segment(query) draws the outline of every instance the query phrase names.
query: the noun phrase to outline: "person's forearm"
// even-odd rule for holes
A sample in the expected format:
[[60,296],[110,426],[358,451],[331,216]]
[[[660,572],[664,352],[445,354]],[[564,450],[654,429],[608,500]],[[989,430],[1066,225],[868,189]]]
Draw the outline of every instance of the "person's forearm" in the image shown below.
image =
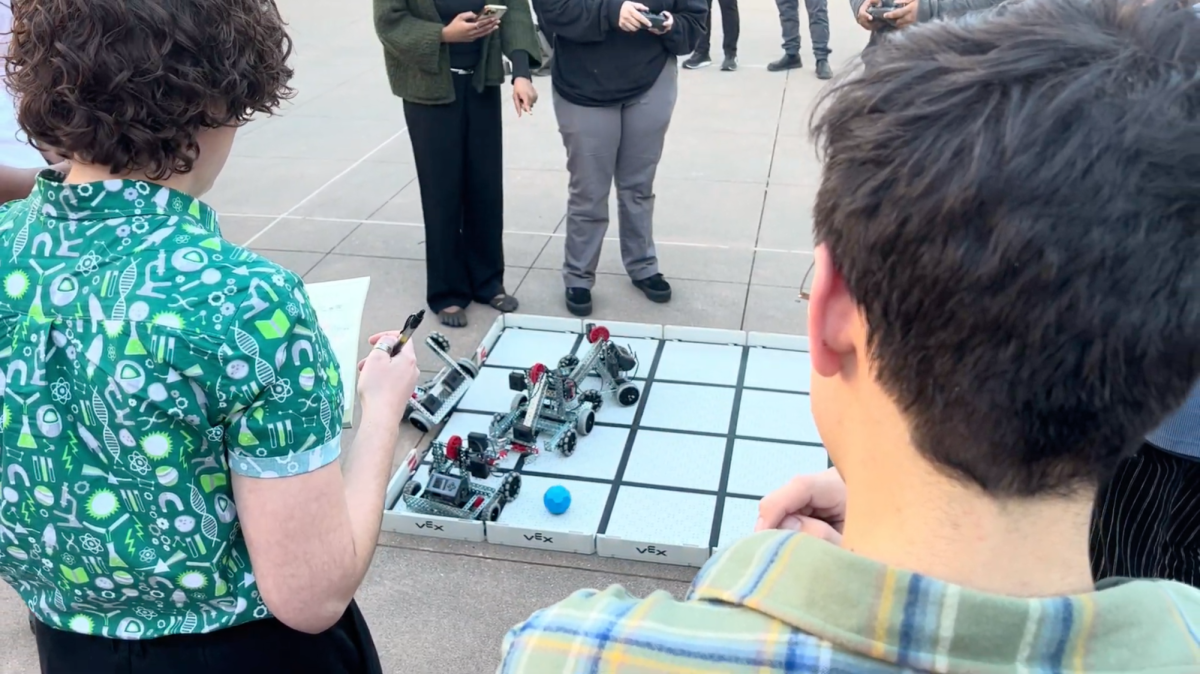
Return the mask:
[[513,81],[520,78],[531,79],[530,56],[525,50],[517,50],[513,52],[510,60],[512,64],[512,77]]
[[6,203],[28,197],[34,188],[39,169],[21,169],[5,166],[0,166],[0,204]]
[[356,567],[350,577],[356,590],[370,565],[379,535],[386,491],[399,437],[398,420],[391,415],[371,414],[364,411],[354,443],[342,465],[343,480],[355,554]]

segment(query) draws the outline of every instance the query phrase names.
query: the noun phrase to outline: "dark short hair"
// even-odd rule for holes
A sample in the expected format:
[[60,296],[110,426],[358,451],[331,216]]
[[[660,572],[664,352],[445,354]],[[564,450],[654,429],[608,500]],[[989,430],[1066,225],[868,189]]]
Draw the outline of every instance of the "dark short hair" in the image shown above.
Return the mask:
[[155,180],[190,171],[199,151],[195,137],[201,130],[245,123],[254,113],[270,113],[293,92],[287,85],[293,73],[286,63],[292,44],[273,0],[12,0],[13,28],[7,71],[9,89],[18,100],[18,120],[33,142],[84,162],[110,167],[112,173],[145,172]]
[[914,445],[935,465],[1000,498],[1073,493],[1106,479],[1153,427],[1182,402],[1200,371],[1200,22],[1179,2],[1144,3],[1140,0],[1027,0],[990,14],[912,27],[887,39],[861,74],[838,85],[818,107],[814,133],[826,161],[815,208],[815,240],[825,245],[868,325],[868,348],[878,380],[908,418]]

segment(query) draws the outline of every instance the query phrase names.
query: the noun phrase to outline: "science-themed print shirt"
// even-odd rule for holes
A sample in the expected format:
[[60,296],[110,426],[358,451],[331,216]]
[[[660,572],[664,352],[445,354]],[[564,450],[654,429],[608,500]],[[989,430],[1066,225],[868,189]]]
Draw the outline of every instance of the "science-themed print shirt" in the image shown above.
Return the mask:
[[342,393],[338,367],[297,275],[221,238],[215,213],[196,199],[155,184],[127,180],[64,186],[58,173],[44,172],[30,198],[0,208],[0,573],[41,621],[59,628],[111,638],[134,639],[207,632],[269,616],[257,588],[234,503],[229,473],[265,479],[307,473],[336,460],[340,449]]

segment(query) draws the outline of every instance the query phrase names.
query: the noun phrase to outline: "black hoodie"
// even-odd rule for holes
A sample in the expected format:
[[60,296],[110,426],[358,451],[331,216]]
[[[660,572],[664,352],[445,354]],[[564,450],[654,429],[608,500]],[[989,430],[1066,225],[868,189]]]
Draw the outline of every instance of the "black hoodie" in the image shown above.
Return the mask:
[[552,40],[554,47],[552,73],[554,90],[569,102],[586,107],[600,107],[626,103],[652,88],[669,57],[691,53],[703,33],[708,9],[706,0],[641,0],[653,12],[670,12],[674,21],[671,31],[661,36],[645,30],[634,33],[625,32],[617,26],[623,0],[533,0],[540,27]]

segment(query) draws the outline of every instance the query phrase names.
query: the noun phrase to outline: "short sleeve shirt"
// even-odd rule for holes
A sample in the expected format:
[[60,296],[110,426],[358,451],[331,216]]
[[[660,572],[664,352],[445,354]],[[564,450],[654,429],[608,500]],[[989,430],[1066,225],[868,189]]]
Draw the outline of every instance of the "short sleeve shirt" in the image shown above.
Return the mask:
[[197,199],[155,184],[128,180],[65,186],[57,174],[45,172],[29,198],[0,209],[0,573],[40,620],[59,628],[111,638],[138,639],[213,631],[270,615],[257,589],[233,498],[230,472],[262,479],[305,474],[333,462],[339,456],[343,395],[338,366],[297,275],[221,238],[216,214]]

